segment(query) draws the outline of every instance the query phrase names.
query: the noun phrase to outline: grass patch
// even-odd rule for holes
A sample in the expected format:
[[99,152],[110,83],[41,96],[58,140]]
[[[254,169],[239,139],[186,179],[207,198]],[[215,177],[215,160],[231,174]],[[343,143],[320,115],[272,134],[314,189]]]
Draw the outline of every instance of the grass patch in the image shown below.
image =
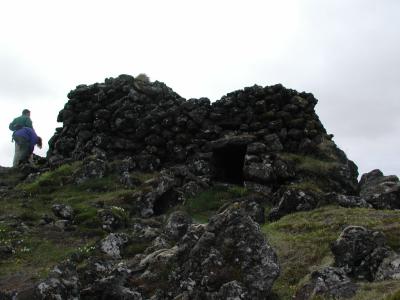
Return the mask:
[[200,193],[194,197],[188,198],[183,207],[192,217],[196,221],[202,223],[208,222],[209,217],[215,213],[222,205],[226,203],[231,199],[242,197],[246,196],[249,192],[246,188],[239,186],[216,186],[208,190]]
[[302,178],[307,178],[301,182],[295,183],[293,185],[303,189],[307,189],[314,192],[319,193],[329,192],[332,188],[332,180],[333,174],[337,174],[337,170],[340,164],[337,160],[333,160],[329,158],[323,159],[306,155],[302,155],[291,153],[282,153],[278,155],[282,160],[287,161],[293,164],[296,174],[301,175]]
[[349,225],[357,225],[364,226],[370,229],[382,231],[386,236],[389,245],[397,251],[400,246],[400,238],[398,234],[400,227],[400,211],[376,210],[371,209],[355,208],[350,209],[331,206],[321,208],[307,212],[301,212],[288,215],[276,222],[266,224],[261,228],[272,246],[277,252],[282,269],[281,275],[275,283],[273,290],[282,299],[291,299],[303,277],[315,270],[332,263],[333,259],[330,248],[330,244],[337,239],[342,230]]
[[88,205],[82,204],[74,206],[74,209],[77,213],[74,219],[74,221],[80,226],[78,227],[95,228],[99,228],[101,225],[98,218],[97,217],[97,209]]
[[400,281],[396,280],[391,280],[389,281],[361,283],[359,286],[359,289],[356,295],[351,300],[400,300]]
[[156,172],[151,173],[133,172],[131,173],[132,177],[136,178],[141,182],[143,183],[158,176],[160,174]]
[[54,170],[48,171],[42,174],[31,183],[23,183],[18,185],[17,188],[22,190],[30,194],[47,193],[56,190],[60,187],[68,183],[70,183],[72,174],[81,164],[80,162],[76,162],[69,164],[65,164],[59,167]]
[[[31,182],[27,183],[21,183],[5,197],[0,199],[0,216],[5,217],[4,221],[0,221],[0,246],[10,246],[16,251],[9,256],[3,257],[0,261],[0,284],[5,284],[4,288],[14,288],[13,283],[29,282],[33,284],[36,280],[45,277],[56,264],[76,253],[80,256],[88,255],[93,249],[93,242],[105,235],[98,217],[98,210],[103,207],[111,207],[113,213],[127,223],[129,216],[127,212],[132,204],[129,200],[131,195],[135,192],[136,188],[126,188],[120,183],[118,175],[112,174],[103,178],[97,178],[89,179],[78,185],[73,182],[73,174],[79,167],[81,162],[61,166],[56,169],[43,173]],[[74,222],[77,226],[75,231],[61,231],[51,225],[38,225],[44,214],[55,218],[51,206],[56,203],[69,205],[74,209],[75,215]],[[22,220],[28,227],[22,230],[13,224],[19,224]],[[142,180],[154,177],[153,174],[142,174]]]
[[30,273],[30,275],[36,278],[41,278],[47,275],[47,274],[53,266],[69,256],[74,249],[66,243],[59,244],[36,236],[24,236],[20,239],[19,244],[15,249],[15,253],[10,258],[0,261],[0,277],[15,273]]
[[145,249],[149,247],[151,243],[149,242],[133,242],[123,249],[123,256],[126,257],[132,257],[136,255],[137,254],[143,253]]
[[331,171],[337,167],[339,163],[329,160],[323,160],[319,159],[309,156],[290,153],[283,153],[279,156],[286,160],[293,162],[297,171],[301,171],[309,173],[316,175],[327,175]]
[[0,180],[2,184],[2,185],[9,186],[16,186],[19,182],[25,178],[27,174],[20,169],[18,168],[4,168],[0,170]]
[[314,192],[314,193],[319,194],[323,194],[323,190],[321,188],[316,182],[312,181],[301,181],[303,182],[293,183],[288,186],[288,188],[290,188],[297,189]]
[[110,175],[105,177],[99,178],[93,178],[89,179],[78,185],[75,185],[74,188],[75,189],[79,191],[103,192],[114,191],[115,191],[119,189],[124,189],[124,187],[119,181],[116,175]]

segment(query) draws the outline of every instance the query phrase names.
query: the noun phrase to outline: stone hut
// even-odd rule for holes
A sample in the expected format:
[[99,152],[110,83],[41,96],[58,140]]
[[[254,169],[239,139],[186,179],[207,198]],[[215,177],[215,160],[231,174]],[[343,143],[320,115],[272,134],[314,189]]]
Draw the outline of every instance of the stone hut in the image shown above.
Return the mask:
[[130,157],[136,168],[143,171],[157,170],[179,164],[190,165],[200,175],[208,174],[216,180],[240,184],[247,182],[267,185],[287,180],[295,176],[289,165],[279,157],[278,153],[292,153],[333,160],[339,164],[341,169],[336,180],[346,182],[341,184],[346,192],[352,192],[357,183],[357,168],[332,141],[332,136],[327,134],[314,109],[317,101],[311,93],[301,92],[284,88],[281,84],[264,87],[256,85],[229,93],[213,103],[207,98],[185,100],[162,82],[146,82],[127,75],[121,75],[116,78],[107,78],[105,82],[78,86],[68,94],[69,100],[56,119],[64,124],[56,132],[49,142],[48,158],[51,165],[74,160],[80,160],[93,155],[112,160]]

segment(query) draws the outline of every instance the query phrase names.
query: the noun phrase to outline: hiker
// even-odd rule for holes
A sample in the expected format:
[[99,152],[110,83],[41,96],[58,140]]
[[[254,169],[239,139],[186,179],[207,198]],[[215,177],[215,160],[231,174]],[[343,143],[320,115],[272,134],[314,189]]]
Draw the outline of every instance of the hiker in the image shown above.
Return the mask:
[[16,145],[15,149],[15,153],[13,162],[13,166],[15,167],[22,163],[26,162],[30,162],[31,157],[36,144],[41,150],[42,146],[42,139],[36,135],[35,131],[31,128],[27,127],[24,127],[13,132],[13,139]]
[[[21,129],[25,127],[33,129],[32,122],[30,118],[30,112],[28,109],[24,109],[21,116],[14,118],[14,119],[9,125],[9,129],[13,132],[12,141],[14,141],[14,134],[16,131]],[[19,156],[21,152],[20,145],[21,144],[15,143],[15,151],[13,163],[13,166],[16,166],[18,163]]]
[[22,115],[16,118],[10,123],[9,128],[11,131],[15,132],[15,131],[24,127],[32,128],[33,130],[32,122],[30,118],[30,112],[27,108],[22,111]]

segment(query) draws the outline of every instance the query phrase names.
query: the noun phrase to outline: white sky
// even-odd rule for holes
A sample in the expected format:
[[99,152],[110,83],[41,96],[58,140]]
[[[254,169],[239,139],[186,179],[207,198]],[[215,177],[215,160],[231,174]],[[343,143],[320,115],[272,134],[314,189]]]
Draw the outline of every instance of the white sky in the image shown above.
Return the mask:
[[[25,108],[31,109],[34,128],[47,141],[54,132],[58,111],[62,109],[67,100],[66,94],[78,84],[91,84],[124,73],[134,75],[143,72],[148,74],[152,80],[161,80],[185,98],[207,97],[214,101],[227,93],[253,84],[266,85],[281,83],[286,87],[313,93],[319,101],[316,110],[327,131],[335,135],[335,141],[359,167],[360,174],[379,167],[385,174],[400,174],[400,160],[396,158],[400,145],[400,100],[400,0],[275,0],[245,0],[241,1],[209,0],[196,1],[186,0],[107,1],[77,0],[27,1],[0,1],[0,135],[2,142],[0,146],[0,165],[11,166],[13,146],[8,125]],[[48,148],[35,152],[44,155]]]

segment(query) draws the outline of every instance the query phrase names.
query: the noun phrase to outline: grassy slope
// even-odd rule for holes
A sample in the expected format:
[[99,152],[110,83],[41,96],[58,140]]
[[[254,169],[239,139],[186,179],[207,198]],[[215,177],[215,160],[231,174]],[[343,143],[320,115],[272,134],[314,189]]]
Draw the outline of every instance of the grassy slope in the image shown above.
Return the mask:
[[[30,183],[19,184],[11,194],[4,198],[0,198],[0,246],[13,246],[15,253],[7,258],[0,259],[0,288],[5,290],[28,286],[39,279],[45,277],[52,267],[59,262],[77,252],[83,252],[90,248],[96,241],[107,234],[101,229],[97,213],[102,206],[123,208],[128,218],[131,205],[131,196],[142,187],[127,188],[120,184],[117,177],[111,176],[99,179],[92,179],[78,185],[71,182],[71,176],[80,164],[71,165],[64,165],[55,170],[44,173]],[[196,222],[205,223],[212,214],[229,199],[244,195],[247,191],[240,187],[226,187],[220,186],[204,192],[195,197],[189,199],[179,209],[187,210],[193,217]],[[76,229],[72,231],[62,231],[52,226],[40,226],[39,222],[44,214],[54,218],[51,208],[54,203],[68,204],[74,209]],[[143,182],[158,175],[138,173],[131,175]],[[134,245],[128,251],[136,253],[143,251],[146,245]],[[21,230],[21,223],[27,224],[26,228]]]
[[[0,260],[0,288],[15,288],[24,281],[32,282],[46,275],[51,267],[74,252],[85,252],[98,239],[106,234],[99,227],[97,216],[98,206],[103,204],[125,208],[129,211],[129,196],[137,189],[125,189],[114,176],[89,181],[79,186],[70,182],[70,177],[77,165],[67,165],[48,173],[43,174],[32,183],[19,185],[15,194],[5,198],[0,198],[0,246],[12,243],[17,251],[11,258]],[[310,212],[304,212],[288,215],[276,222],[264,224],[262,230],[278,254],[282,269],[281,275],[274,285],[274,292],[281,299],[290,299],[309,273],[322,266],[331,264],[333,260],[329,246],[339,235],[343,228],[349,225],[362,225],[372,229],[383,231],[387,236],[389,245],[396,250],[400,251],[400,211],[390,211],[367,209],[348,209],[332,206],[326,206]],[[205,223],[211,215],[232,198],[245,196],[249,191],[239,186],[217,186],[187,200],[179,209],[187,210],[197,222]],[[51,206],[55,203],[63,203],[71,205],[77,213],[77,229],[72,232],[63,232],[38,226],[38,222],[43,214],[52,215]],[[391,300],[399,299],[400,281],[387,281],[374,283],[361,283],[359,292],[354,299],[384,299],[392,294]],[[22,221],[30,228],[20,233],[15,226]],[[154,176],[154,174],[134,174],[143,181]],[[144,248],[139,244],[132,252],[141,252]]]
[[[15,190],[5,197],[0,198],[0,246],[13,246],[15,252],[12,256],[0,260],[0,289],[13,289],[24,286],[21,282],[26,282],[26,286],[45,276],[55,264],[68,257],[73,253],[85,251],[97,240],[107,233],[101,230],[97,214],[99,208],[103,205],[119,207],[129,206],[129,197],[137,190],[125,188],[112,176],[99,179],[92,179],[78,186],[71,181],[71,176],[78,166],[74,164],[62,166],[54,171],[46,172],[32,182],[18,185]],[[43,215],[54,216],[51,210],[53,203],[61,203],[71,205],[75,212],[76,231],[65,232],[53,227],[38,225]],[[145,180],[152,176],[152,174],[137,174],[140,179]],[[20,226],[21,222],[27,226]]]
[[[291,299],[295,292],[307,278],[308,273],[333,263],[333,258],[330,248],[330,244],[337,239],[343,229],[349,225],[359,225],[384,232],[387,238],[388,243],[395,251],[400,251],[400,211],[381,210],[357,208],[345,208],[334,206],[326,206],[313,211],[296,213],[284,217],[278,221],[264,224],[261,229],[277,253],[282,269],[281,275],[275,283],[273,290],[278,299]],[[231,197],[238,197],[243,196],[248,192],[240,187],[231,187],[227,190],[217,187],[189,199],[185,206],[187,211],[192,215],[195,221],[207,222],[208,217],[212,214]],[[359,283],[359,290],[353,300],[369,299],[374,300],[381,299],[400,300],[400,281],[371,282]]]
[[[349,225],[362,225],[368,228],[384,232],[391,247],[396,250],[400,250],[400,211],[393,211],[355,208],[349,209],[331,206],[327,206],[308,212],[302,212],[288,215],[276,222],[265,224],[262,229],[278,255],[283,271],[274,286],[274,292],[282,299],[290,299],[307,274],[323,266],[329,265],[334,261],[330,249],[330,245],[339,235],[344,228]],[[360,290],[354,299],[383,299],[400,289],[400,281],[388,281],[373,283],[364,283],[360,284]]]

